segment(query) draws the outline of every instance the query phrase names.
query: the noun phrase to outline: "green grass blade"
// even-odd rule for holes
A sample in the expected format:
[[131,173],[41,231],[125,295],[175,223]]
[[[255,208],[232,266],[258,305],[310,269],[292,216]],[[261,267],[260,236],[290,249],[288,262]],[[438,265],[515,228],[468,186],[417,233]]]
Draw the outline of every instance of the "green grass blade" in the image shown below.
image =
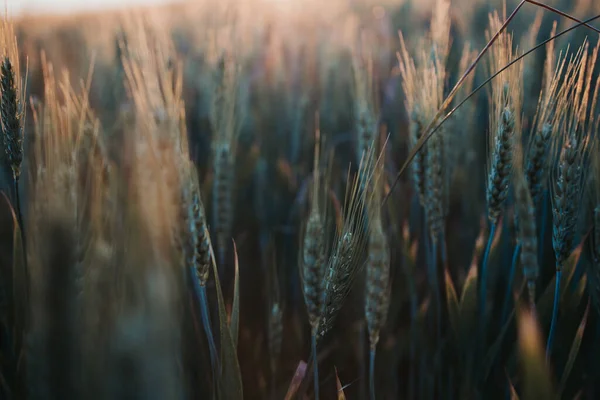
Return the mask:
[[510,378],[507,373],[507,377],[510,394],[510,400],[520,400],[519,396]]
[[11,313],[13,317],[13,321],[14,327],[12,333],[16,334],[13,340],[13,348],[15,352],[15,357],[19,358],[19,353],[23,345],[22,341],[26,326],[29,307],[28,306],[29,302],[27,286],[28,287],[25,257],[21,231],[15,211],[6,195],[2,192],[2,197],[12,216],[13,228],[12,271],[11,270],[12,281],[10,286],[11,290],[11,297],[10,301],[12,305]]
[[590,305],[589,300],[586,309],[575,335],[563,373],[560,381],[559,388],[559,397],[561,397],[564,391],[570,374],[574,365],[581,346],[582,341],[583,337],[589,314]]
[[474,337],[472,335],[477,326],[478,296],[478,278],[477,263],[472,263],[469,272],[465,281],[461,295],[459,306],[460,325],[460,333],[461,343],[465,351],[472,350],[474,348],[470,344]]
[[545,354],[543,341],[534,315],[529,310],[523,309],[519,311],[518,320],[518,331],[519,353],[520,364],[522,373],[523,389],[522,400],[556,399],[550,376],[545,359]]
[[[544,324],[550,321],[554,296],[556,277],[553,277],[544,290],[537,302],[536,307],[537,316],[540,322],[545,326]],[[576,248],[567,261],[564,266],[561,281],[561,285],[560,298],[562,299],[565,292],[571,285],[575,270],[581,256],[582,249],[581,245]]]
[[341,383],[337,372],[337,368],[334,368],[335,370],[336,385],[337,393],[337,400],[346,400],[346,397],[344,392],[343,387]]
[[451,327],[455,335],[459,335],[460,313],[458,299],[454,284],[451,276],[446,266],[445,270],[446,298],[449,317]]
[[495,361],[499,353],[507,333],[513,325],[515,312],[515,309],[513,308],[500,332],[494,342],[490,347],[487,352],[485,360],[484,375],[484,381],[488,377],[491,371]]
[[229,400],[243,400],[243,390],[241,373],[237,356],[237,352],[228,322],[228,317],[217,268],[211,243],[211,254],[213,274],[215,278],[215,285],[217,294],[219,318],[219,325],[221,345],[220,352],[221,364],[220,362],[221,370],[218,379],[218,398]]
[[297,367],[285,397],[284,400],[291,400],[295,398],[298,391],[305,376],[307,369],[307,365],[305,361],[300,361]]

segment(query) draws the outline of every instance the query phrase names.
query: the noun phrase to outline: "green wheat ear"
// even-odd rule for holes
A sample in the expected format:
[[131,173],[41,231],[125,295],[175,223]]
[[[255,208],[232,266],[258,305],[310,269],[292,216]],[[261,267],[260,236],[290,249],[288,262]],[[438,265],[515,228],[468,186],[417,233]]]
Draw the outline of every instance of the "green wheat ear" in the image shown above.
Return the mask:
[[19,100],[15,80],[15,73],[11,62],[9,58],[5,57],[0,67],[0,75],[1,73],[0,85],[2,92],[0,100],[0,108],[6,159],[13,172],[14,179],[18,179],[20,176],[23,157],[23,140],[21,126],[21,117],[19,111]]

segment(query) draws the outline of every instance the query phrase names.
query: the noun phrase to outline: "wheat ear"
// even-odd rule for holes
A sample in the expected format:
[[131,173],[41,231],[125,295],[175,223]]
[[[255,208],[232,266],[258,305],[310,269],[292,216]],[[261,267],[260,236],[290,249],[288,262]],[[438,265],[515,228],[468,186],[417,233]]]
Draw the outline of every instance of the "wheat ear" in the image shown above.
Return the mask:
[[573,250],[579,211],[584,193],[585,172],[588,159],[589,144],[596,126],[594,117],[597,101],[600,78],[592,83],[592,77],[600,47],[600,42],[589,55],[587,42],[580,53],[581,60],[575,73],[570,76],[569,89],[564,91],[565,101],[567,105],[566,115],[562,124],[562,130],[563,134],[557,147],[560,151],[557,165],[553,172],[552,183],[552,209],[553,219],[552,242],[556,260],[556,281],[552,317],[546,350],[546,357],[550,356],[557,325],[561,277],[564,265]]
[[232,232],[234,219],[234,211],[233,201],[235,178],[235,162],[237,142],[243,120],[245,105],[242,91],[241,68],[232,54],[222,58],[217,70],[217,85],[214,91],[211,115],[211,121],[213,128],[213,163],[214,175],[212,199],[213,228],[216,236],[218,259],[221,266],[225,264],[225,258]]
[[202,323],[208,341],[212,370],[214,380],[219,372],[219,359],[212,328],[206,286],[211,265],[210,242],[206,220],[206,216],[200,193],[198,178],[194,166],[188,161],[184,170],[185,177],[182,181],[182,222],[183,230],[182,235],[185,270],[199,304]]
[[369,380],[371,399],[375,399],[375,357],[381,329],[385,324],[391,296],[390,289],[390,252],[388,240],[383,227],[382,217],[381,192],[383,188],[382,177],[383,173],[382,164],[378,165],[371,187],[372,194],[367,202],[367,209],[369,221],[369,238],[366,268],[365,312],[369,334],[370,352]]
[[[600,157],[595,157],[592,161],[592,175],[590,181],[592,188],[590,195],[593,209],[593,222],[590,248],[591,250],[592,262],[587,264],[587,285],[593,305],[600,316]],[[600,138],[596,135],[591,153],[596,155],[600,150]],[[600,122],[597,122],[597,123],[600,128]]]
[[315,396],[318,396],[319,390],[317,347],[317,339],[319,322],[323,305],[324,287],[323,281],[325,274],[327,250],[325,232],[326,207],[325,202],[326,183],[322,183],[320,170],[321,156],[320,152],[321,142],[321,135],[318,115],[316,115],[315,143],[314,152],[312,189],[309,216],[305,226],[300,249],[300,273],[305,303],[311,328],[311,350],[313,361],[313,368]]
[[[491,226],[490,233],[482,262],[479,298],[479,306],[482,330],[485,326],[484,318],[487,295],[487,276],[490,250],[499,220],[503,212],[508,195],[512,172],[515,135],[520,135],[520,116],[522,100],[522,65],[517,65],[502,74],[502,79],[495,81],[492,85],[489,99],[491,111],[489,134],[488,177],[486,188],[486,193],[488,216]],[[494,70],[501,66],[506,64],[514,58],[514,52],[512,46],[513,40],[512,36],[504,31],[498,38],[497,46],[491,50],[489,66],[489,70]],[[501,23],[497,12],[489,15],[490,23],[490,29],[485,33],[488,37],[500,27]]]

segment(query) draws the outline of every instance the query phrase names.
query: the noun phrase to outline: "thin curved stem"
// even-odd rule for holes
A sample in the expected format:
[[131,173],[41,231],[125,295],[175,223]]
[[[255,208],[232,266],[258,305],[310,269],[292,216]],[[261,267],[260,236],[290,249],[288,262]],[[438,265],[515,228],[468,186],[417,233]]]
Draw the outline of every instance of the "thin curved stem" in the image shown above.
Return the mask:
[[496,224],[492,223],[483,259],[481,270],[480,286],[479,303],[479,309],[482,326],[485,326],[485,323],[483,322],[485,314],[485,306],[487,295],[487,277],[489,258],[496,230]]
[[[23,263],[24,271],[23,271],[25,279],[24,288],[26,299],[29,299],[29,290],[30,280],[28,268],[27,257],[26,235],[22,212],[20,196],[19,189],[19,177],[13,173],[13,180],[15,195],[15,206],[21,241],[23,254]],[[28,317],[25,318],[28,320]]]
[[544,246],[545,233],[547,225],[547,216],[548,202],[547,195],[549,194],[545,190],[542,196],[542,204],[540,218],[540,234],[538,244],[539,242],[538,251],[538,257],[539,261],[543,266]]
[[[408,397],[410,399],[414,399],[415,388],[416,386],[415,380],[416,354],[416,345],[417,339],[416,328],[417,324],[416,322],[418,311],[418,302],[416,289],[413,281],[410,277],[408,280],[408,284],[410,303],[410,316],[411,320],[410,329],[410,342],[409,357],[410,361],[409,370]],[[407,257],[404,252],[404,262],[407,263]]]
[[560,268],[557,268],[556,273],[556,279],[553,306],[552,316],[550,329],[548,337],[547,345],[546,350],[546,360],[548,361],[550,357],[552,349],[556,328],[558,316],[559,306],[560,288],[560,284],[562,272]]
[[13,180],[14,185],[15,197],[15,207],[17,214],[17,218],[20,230],[22,243],[25,248],[25,237],[24,232],[25,230],[21,208],[20,196],[19,189],[19,179],[15,176]]
[[530,0],[526,0],[527,3],[538,6],[556,14],[572,21],[579,23],[584,26],[595,32],[600,34],[600,30],[590,25],[586,21],[582,21],[576,18],[571,15],[556,8],[538,1]]
[[502,327],[506,321],[506,318],[508,314],[508,310],[510,302],[513,284],[518,262],[518,258],[520,253],[521,247],[521,243],[517,241],[513,254],[511,266],[509,273],[507,287],[502,314]]
[[537,311],[536,308],[536,301],[535,303],[536,295],[536,286],[535,281],[532,281],[527,283],[528,288],[528,292],[529,302],[531,312],[535,315]]
[[448,264],[448,259],[447,248],[446,237],[444,232],[442,232],[440,239],[440,247],[441,257],[442,263],[444,268],[446,268]]
[[198,300],[200,307],[202,324],[208,341],[212,369],[213,371],[213,379],[220,375],[218,358],[216,346],[212,330],[210,318],[210,313],[208,305],[208,300],[205,285],[201,285],[193,267],[191,267],[192,281]]
[[370,398],[371,400],[375,400],[375,365],[376,349],[376,345],[372,345],[370,350],[369,365],[369,378]]
[[430,270],[430,276],[434,298],[436,303],[436,328],[438,335],[438,339],[442,338],[441,337],[441,302],[439,286],[438,277],[437,264],[438,260],[437,253],[437,241],[435,237],[431,237],[431,247]]
[[369,378],[368,373],[368,367],[367,363],[365,359],[365,347],[370,341],[370,336],[368,332],[368,328],[366,323],[360,324],[360,336],[359,340],[360,352],[359,372],[360,386],[359,385],[360,393],[360,397],[364,399],[368,397]]
[[311,341],[313,364],[314,388],[314,392],[315,400],[319,400],[319,376],[318,369],[317,346],[317,337],[316,330],[313,329],[311,333]]

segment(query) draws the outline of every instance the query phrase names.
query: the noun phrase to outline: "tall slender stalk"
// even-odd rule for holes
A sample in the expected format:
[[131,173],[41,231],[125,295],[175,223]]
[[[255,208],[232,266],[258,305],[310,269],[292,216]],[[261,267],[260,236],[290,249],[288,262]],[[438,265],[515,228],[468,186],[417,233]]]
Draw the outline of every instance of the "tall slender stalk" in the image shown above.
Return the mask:
[[479,291],[479,307],[480,321],[483,329],[485,325],[484,321],[485,313],[485,307],[487,295],[487,275],[489,259],[491,249],[496,231],[497,225],[492,223],[488,239],[484,253],[481,270],[480,286]]
[[26,284],[25,285],[26,295],[29,296],[29,285],[30,279],[28,270],[27,265],[27,257],[26,234],[26,230],[21,209],[21,202],[19,190],[19,176],[13,173],[13,184],[15,195],[15,209],[16,209],[20,235],[23,249],[25,273]]
[[369,358],[369,388],[370,398],[371,400],[375,400],[376,399],[375,394],[375,368],[376,350],[376,346],[372,346],[370,347]]
[[313,379],[315,400],[319,400],[319,375],[318,368],[317,345],[317,328],[311,330],[311,351],[313,362]]
[[503,325],[506,321],[507,316],[512,293],[512,289],[516,272],[518,261],[521,248],[521,243],[518,241],[513,252],[510,271],[509,272],[507,286],[502,313],[501,325]]
[[553,345],[558,317],[559,303],[559,296],[561,285],[562,270],[557,266],[555,278],[555,293],[553,303],[552,315],[551,319],[551,323],[546,349],[546,357],[548,361],[551,354]]
[[[206,289],[206,285],[200,285],[200,283],[197,279],[193,279],[194,287],[200,306],[202,322],[208,342],[212,368],[214,373],[218,376],[218,355],[213,335],[210,314]],[[191,270],[192,274],[196,274],[194,270]]]
[[432,282],[432,289],[436,304],[436,327],[437,337],[439,341],[441,338],[441,312],[442,314],[441,305],[441,298],[438,279],[437,262],[438,264],[438,250],[437,241],[435,238],[431,238],[431,256],[430,271]]

